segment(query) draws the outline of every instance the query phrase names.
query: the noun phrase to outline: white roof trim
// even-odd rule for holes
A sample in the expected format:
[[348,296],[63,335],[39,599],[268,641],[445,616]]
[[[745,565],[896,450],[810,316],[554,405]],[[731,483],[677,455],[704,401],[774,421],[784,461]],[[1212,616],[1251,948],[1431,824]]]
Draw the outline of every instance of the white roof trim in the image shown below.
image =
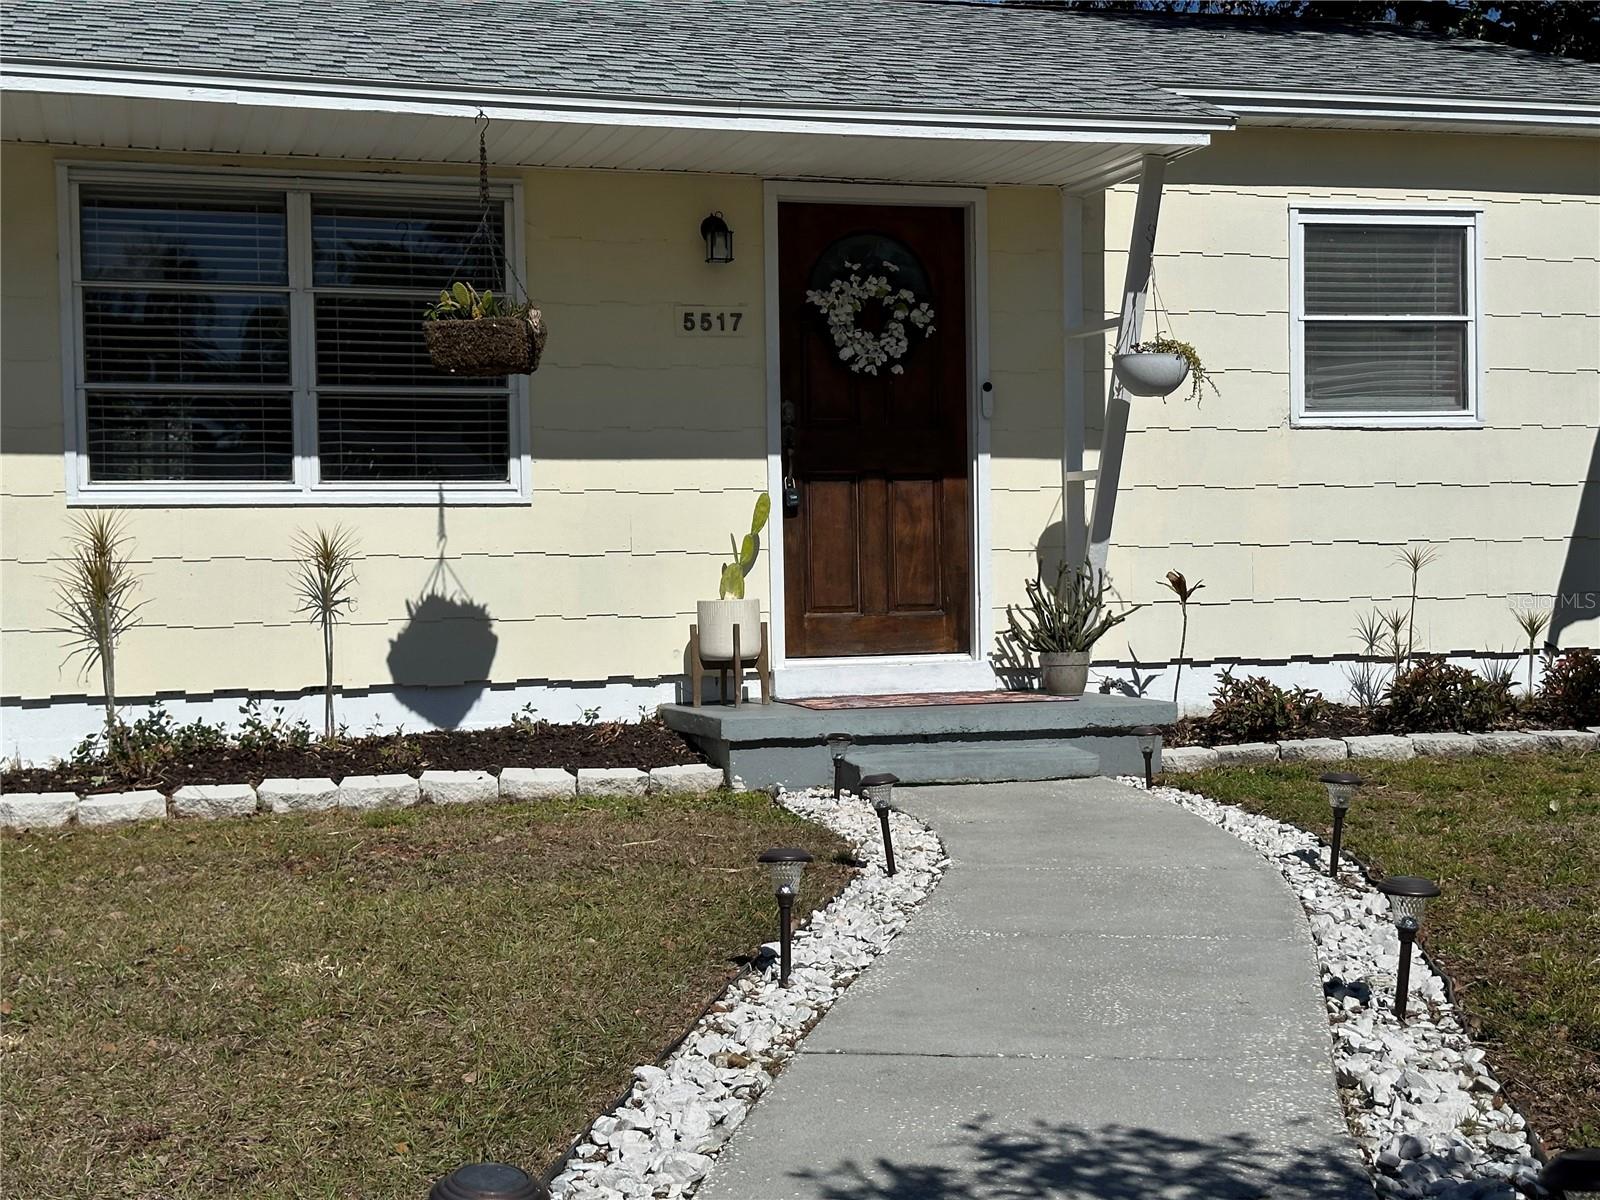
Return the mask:
[[447,90],[306,79],[183,74],[161,75],[154,72],[8,60],[0,77],[0,90],[101,96],[456,117],[473,116],[481,109],[490,119],[767,133],[798,133],[969,140],[975,137],[1016,141],[1139,143],[1196,147],[1206,145],[1211,133],[1233,128],[1232,117],[1088,116],[1060,113],[1033,114],[976,110],[878,109],[639,99],[628,97],[520,93],[509,89]]
[[1204,87],[1170,89],[1181,94],[1207,102],[1244,117],[1319,117],[1365,123],[1382,122],[1431,128],[1465,125],[1547,126],[1553,131],[1600,135],[1600,105],[1570,101],[1540,102],[1516,100],[1487,100],[1419,95],[1390,95]]

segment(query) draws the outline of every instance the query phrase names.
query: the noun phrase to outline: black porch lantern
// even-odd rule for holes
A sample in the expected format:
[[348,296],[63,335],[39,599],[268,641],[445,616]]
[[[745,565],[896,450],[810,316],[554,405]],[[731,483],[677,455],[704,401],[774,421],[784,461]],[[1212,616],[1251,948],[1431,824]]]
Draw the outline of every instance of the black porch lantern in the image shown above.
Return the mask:
[[1145,781],[1147,789],[1153,788],[1153,756],[1159,746],[1161,732],[1154,726],[1142,726],[1134,729],[1133,732],[1137,738],[1143,760]]
[[1399,1021],[1404,1022],[1407,1006],[1412,949],[1423,919],[1427,901],[1442,894],[1439,886],[1427,878],[1395,875],[1378,881],[1377,887],[1388,899],[1392,918],[1399,934],[1400,944],[1394,1014]]
[[1600,1197],[1600,1148],[1574,1148],[1566,1150],[1552,1158],[1543,1170],[1540,1181],[1543,1187],[1559,1200],[1595,1200]]
[[880,821],[886,861],[886,873],[890,876],[897,874],[890,825],[890,814],[893,808],[893,789],[899,782],[898,777],[890,773],[868,775],[860,781],[863,796],[875,809]]
[[764,851],[758,858],[758,862],[769,867],[773,889],[779,906],[780,926],[780,986],[787,986],[791,967],[791,941],[792,911],[805,864],[813,861],[813,856],[802,848],[778,847]]
[[701,222],[700,233],[705,243],[707,263],[728,263],[733,261],[733,232],[724,219],[721,211],[714,211]]
[[1320,775],[1320,782],[1325,786],[1332,812],[1332,834],[1329,867],[1329,878],[1338,879],[1338,866],[1341,850],[1343,824],[1352,801],[1363,780],[1356,774],[1344,772],[1329,772]]

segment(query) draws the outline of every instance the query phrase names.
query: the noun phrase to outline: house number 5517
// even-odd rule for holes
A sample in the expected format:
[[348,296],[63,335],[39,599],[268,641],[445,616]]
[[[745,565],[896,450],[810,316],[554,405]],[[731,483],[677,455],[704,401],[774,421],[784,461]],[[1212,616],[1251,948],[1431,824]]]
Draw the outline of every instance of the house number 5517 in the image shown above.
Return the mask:
[[731,335],[740,333],[745,314],[742,310],[720,310],[680,309],[678,313],[678,329],[682,334],[707,335]]

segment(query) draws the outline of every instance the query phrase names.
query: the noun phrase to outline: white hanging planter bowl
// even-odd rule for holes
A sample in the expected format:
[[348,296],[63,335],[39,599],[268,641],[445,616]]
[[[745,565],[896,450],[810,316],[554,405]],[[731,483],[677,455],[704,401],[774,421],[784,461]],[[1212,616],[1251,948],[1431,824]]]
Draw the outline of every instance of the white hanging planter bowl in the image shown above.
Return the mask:
[[1137,396],[1166,396],[1180,389],[1189,374],[1189,364],[1180,354],[1169,352],[1132,352],[1113,355],[1114,371],[1124,390]]

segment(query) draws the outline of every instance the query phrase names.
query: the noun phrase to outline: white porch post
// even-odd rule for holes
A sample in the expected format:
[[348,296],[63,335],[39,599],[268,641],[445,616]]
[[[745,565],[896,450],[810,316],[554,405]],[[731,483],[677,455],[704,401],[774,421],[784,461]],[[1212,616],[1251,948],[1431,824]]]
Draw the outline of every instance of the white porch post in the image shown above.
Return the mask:
[[1083,562],[1087,552],[1084,457],[1086,441],[1084,347],[1081,329],[1084,316],[1083,249],[1083,198],[1062,188],[1060,197],[1062,229],[1063,409],[1063,438],[1061,472],[1061,506],[1065,563],[1075,567]]
[[[1116,352],[1123,353],[1140,340],[1144,308],[1157,229],[1166,160],[1159,155],[1145,155],[1143,161],[1131,233],[1120,316],[1117,325]],[[1106,567],[1130,407],[1114,374],[1109,385],[1102,444],[1089,531],[1088,557],[1093,566],[1102,572]]]

